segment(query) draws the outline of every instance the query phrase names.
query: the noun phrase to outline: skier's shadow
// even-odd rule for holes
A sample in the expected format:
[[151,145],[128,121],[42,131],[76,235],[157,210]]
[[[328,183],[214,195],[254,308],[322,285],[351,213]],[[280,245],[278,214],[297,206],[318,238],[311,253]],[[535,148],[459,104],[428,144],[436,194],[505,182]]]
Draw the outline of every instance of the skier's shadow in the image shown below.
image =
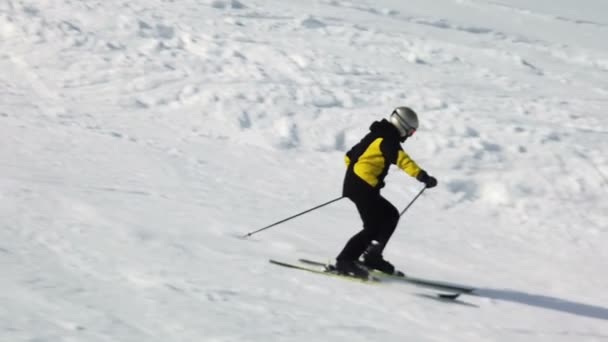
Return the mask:
[[513,290],[505,289],[488,289],[478,288],[472,294],[474,296],[528,305],[546,309],[558,311],[586,317],[608,320],[608,308],[558,298],[542,295],[531,294]]

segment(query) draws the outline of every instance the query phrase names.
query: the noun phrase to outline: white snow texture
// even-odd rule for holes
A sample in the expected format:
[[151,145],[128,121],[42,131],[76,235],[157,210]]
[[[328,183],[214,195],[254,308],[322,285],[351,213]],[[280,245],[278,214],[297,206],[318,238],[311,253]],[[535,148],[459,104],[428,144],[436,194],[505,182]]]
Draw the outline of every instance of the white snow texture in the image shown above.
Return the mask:
[[[502,341],[608,341],[608,3],[603,0],[184,0],[4,0],[0,2],[0,342],[122,341],[126,342],[359,341],[473,342]],[[353,204],[346,199],[242,240],[242,235],[341,195],[344,153],[366,133],[371,122],[386,117],[396,105],[408,105],[419,113],[421,129],[403,145],[412,158],[440,181],[405,213],[384,255],[408,274],[477,287],[478,291],[452,303],[429,299],[436,291],[397,283],[374,285],[356,283],[268,264],[269,257],[290,262],[302,257],[331,261],[362,224]],[[416,180],[393,167],[383,194],[401,210],[422,186]]]

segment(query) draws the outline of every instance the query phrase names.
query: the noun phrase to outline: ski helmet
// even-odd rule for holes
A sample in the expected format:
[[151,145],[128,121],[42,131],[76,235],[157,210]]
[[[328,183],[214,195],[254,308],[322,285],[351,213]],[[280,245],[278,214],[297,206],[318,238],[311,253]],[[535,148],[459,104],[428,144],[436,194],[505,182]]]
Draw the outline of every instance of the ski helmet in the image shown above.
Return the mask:
[[412,136],[418,128],[419,124],[417,114],[413,110],[409,108],[404,106],[396,107],[390,116],[389,121],[399,130],[401,138],[406,138]]

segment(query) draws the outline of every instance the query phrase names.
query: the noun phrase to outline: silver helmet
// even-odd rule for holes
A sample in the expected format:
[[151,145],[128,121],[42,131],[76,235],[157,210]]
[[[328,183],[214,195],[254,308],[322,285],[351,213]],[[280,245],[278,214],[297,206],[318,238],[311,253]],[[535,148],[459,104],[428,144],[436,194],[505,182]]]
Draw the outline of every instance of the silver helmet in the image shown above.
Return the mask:
[[404,106],[396,107],[390,116],[389,120],[399,131],[401,137],[406,138],[412,136],[418,128],[419,124],[418,118],[416,113],[411,109]]

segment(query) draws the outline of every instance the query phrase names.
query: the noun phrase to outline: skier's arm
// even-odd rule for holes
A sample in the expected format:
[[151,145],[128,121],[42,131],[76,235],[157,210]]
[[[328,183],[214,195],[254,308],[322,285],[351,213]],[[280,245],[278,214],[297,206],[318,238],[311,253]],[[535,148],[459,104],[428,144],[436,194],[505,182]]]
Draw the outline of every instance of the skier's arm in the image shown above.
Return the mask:
[[417,177],[422,170],[416,163],[415,161],[411,159],[407,153],[401,149],[398,150],[397,160],[396,165],[404,171],[409,175],[413,177]]
[[420,182],[424,183],[427,188],[432,188],[437,185],[437,181],[435,177],[431,176],[425,171],[420,168],[401,148],[398,153],[397,162],[396,164],[407,173],[411,176],[416,178]]

